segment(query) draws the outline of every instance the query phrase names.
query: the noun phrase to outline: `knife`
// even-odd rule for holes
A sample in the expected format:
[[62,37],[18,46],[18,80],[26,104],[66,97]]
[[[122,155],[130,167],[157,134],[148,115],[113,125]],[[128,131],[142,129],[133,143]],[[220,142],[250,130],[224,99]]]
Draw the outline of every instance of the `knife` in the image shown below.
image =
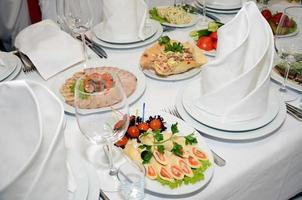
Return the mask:
[[85,35],[85,40],[91,44],[92,46],[100,51],[104,57],[105,58],[109,57],[108,56],[104,49],[99,45],[98,44],[94,42],[89,38]]

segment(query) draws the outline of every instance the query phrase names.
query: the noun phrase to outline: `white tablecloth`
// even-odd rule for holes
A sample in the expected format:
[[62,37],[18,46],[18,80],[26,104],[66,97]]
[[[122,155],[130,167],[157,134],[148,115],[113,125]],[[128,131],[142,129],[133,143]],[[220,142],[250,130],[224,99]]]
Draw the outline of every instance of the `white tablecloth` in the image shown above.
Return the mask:
[[[215,168],[214,176],[208,186],[199,193],[183,199],[227,200],[250,200],[258,199],[265,200],[286,200],[302,190],[302,123],[288,115],[286,120],[282,127],[273,134],[266,138],[250,142],[241,143],[220,141],[206,138],[206,141],[210,147],[224,158],[227,162],[226,166]],[[131,107],[132,111],[141,107],[144,102],[146,103],[146,109],[155,112],[159,110],[173,105],[177,94],[180,89],[193,79],[174,82],[165,82],[146,78],[147,87],[143,96]],[[130,70],[139,70],[139,58],[145,47],[127,50],[113,50],[105,49],[108,54],[108,59],[102,59],[98,60],[100,64],[116,66]],[[81,143],[82,146],[88,146],[89,142],[82,135],[79,130],[74,116],[68,115],[65,133],[66,144],[68,149],[83,154],[76,144]],[[189,28],[167,33],[171,38],[179,39],[184,41],[188,39],[188,32],[193,28]],[[52,79],[46,82],[36,73],[31,73],[25,74],[22,72],[17,79],[31,79],[43,82],[47,85],[51,85]],[[120,199],[119,195],[115,193],[111,193],[107,195],[112,199]],[[161,198],[147,194],[145,199],[163,199]]]

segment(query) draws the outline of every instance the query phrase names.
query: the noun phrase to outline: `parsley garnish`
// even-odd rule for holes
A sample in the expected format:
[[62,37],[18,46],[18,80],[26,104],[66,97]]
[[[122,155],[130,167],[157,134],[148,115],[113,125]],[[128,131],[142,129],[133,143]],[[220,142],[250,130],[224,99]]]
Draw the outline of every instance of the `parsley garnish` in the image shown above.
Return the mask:
[[170,38],[167,36],[162,36],[161,38],[160,36],[159,43],[161,45],[165,45],[170,43]]
[[177,125],[179,124],[177,123],[173,124],[172,123],[171,128],[172,134],[178,133],[179,131]]
[[183,51],[183,45],[179,42],[173,42],[175,43],[170,43],[165,45],[165,49],[166,53],[168,51],[174,52],[178,52],[182,53]]
[[158,142],[163,140],[164,138],[162,133],[158,130],[157,131],[153,131],[155,140],[158,141]]
[[190,144],[190,145],[198,143],[197,139],[195,138],[193,133],[192,133],[189,135],[185,136],[185,143],[186,145]]
[[150,151],[151,150],[151,146],[149,145],[144,144],[142,145],[141,145],[137,148],[149,150]]
[[182,44],[179,42],[171,42],[170,38],[167,36],[162,36],[159,40],[159,44],[162,45],[166,46],[165,47],[164,51],[167,52],[169,51],[174,52],[178,52],[182,53],[184,48]]
[[171,151],[172,152],[176,155],[178,156],[182,156],[183,154],[183,147],[180,145],[176,143],[175,142]]
[[163,145],[158,145],[157,148],[158,151],[163,154],[165,149]]

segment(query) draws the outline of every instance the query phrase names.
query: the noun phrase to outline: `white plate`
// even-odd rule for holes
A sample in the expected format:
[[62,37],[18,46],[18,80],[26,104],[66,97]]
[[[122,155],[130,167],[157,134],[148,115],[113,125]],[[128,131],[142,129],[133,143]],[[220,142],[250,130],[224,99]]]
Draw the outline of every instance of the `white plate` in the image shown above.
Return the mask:
[[254,119],[246,121],[238,122],[222,122],[221,118],[208,113],[199,108],[195,105],[195,101],[199,98],[200,94],[200,79],[196,79],[192,81],[185,87],[182,98],[182,102],[186,111],[195,119],[201,123],[214,128],[226,131],[244,131],[256,129],[266,125],[270,122],[275,118],[279,111],[280,105],[279,98],[280,100],[280,92],[274,88],[270,88],[269,95],[268,104],[266,112],[259,118]]
[[[210,13],[221,14],[235,14],[240,10],[218,10],[207,8],[206,7],[206,11]],[[197,3],[195,3],[195,6],[200,9],[203,9],[202,5],[201,5]]]
[[6,78],[12,73],[13,73],[17,65],[17,61],[18,61],[14,55],[10,53],[4,52],[0,52],[0,56],[3,61],[4,64],[5,65],[0,67],[0,81],[4,80]]
[[[145,188],[148,192],[152,194],[157,195],[168,197],[178,196],[179,197],[188,197],[192,194],[198,191],[201,191],[210,181],[213,175],[214,171],[214,166],[213,157],[211,152],[209,148],[205,142],[203,137],[192,127],[182,120],[172,115],[162,112],[158,113],[156,113],[156,115],[160,114],[164,119],[166,123],[167,128],[170,128],[172,124],[176,123],[177,121],[178,125],[178,128],[180,132],[179,134],[182,135],[182,134],[187,135],[194,132],[194,136],[197,138],[198,142],[198,147],[205,152],[208,156],[210,163],[211,161],[211,166],[204,172],[205,179],[200,181],[195,184],[183,185],[175,189],[170,189],[170,188],[166,186],[162,186],[159,182],[152,180],[146,177],[146,183]],[[148,116],[150,115],[145,115]]]
[[156,22],[152,20],[152,22],[150,19],[150,23],[146,23],[143,31],[145,36],[145,40],[141,40],[138,36],[130,39],[123,40],[119,38],[112,38],[112,36],[111,35],[107,35],[101,30],[103,30],[102,25],[103,27],[103,23],[101,23],[95,26],[93,29],[96,36],[98,38],[103,41],[110,43],[124,44],[131,43],[141,42],[148,39],[154,35],[156,33],[157,29]]
[[[300,85],[296,82],[289,79],[288,79],[286,83],[286,86],[295,90],[302,92],[302,85]],[[281,84],[283,84],[284,78],[273,68],[271,72],[271,78]]]
[[89,181],[86,170],[85,169],[85,165],[83,161],[79,156],[74,153],[69,152],[67,155],[67,161],[71,169],[71,174],[72,174],[75,181],[76,187],[76,189],[74,193],[69,192],[69,200],[86,200],[88,195],[89,185]]
[[105,42],[99,39],[94,35],[92,36],[92,40],[98,44],[104,47],[114,49],[127,49],[136,48],[148,45],[149,44],[154,42],[160,38],[163,32],[163,28],[159,22],[153,20],[149,20],[154,22],[151,22],[155,24],[156,33],[148,39],[145,40],[140,42],[125,44],[116,44]]
[[[207,1],[206,3],[206,7],[208,8],[220,10],[238,10],[242,7],[241,3],[235,4],[231,4],[227,3],[223,4],[217,4],[210,2],[212,1]],[[196,1],[199,5],[203,6],[203,2],[201,1]],[[224,1],[227,2],[227,1],[228,0]]]
[[[75,111],[74,107],[69,105],[66,103],[64,98],[59,91],[61,87],[65,82],[68,78],[72,77],[75,72],[80,71],[80,69],[74,68],[73,70],[69,70],[62,73],[56,77],[55,78],[52,83],[50,87],[50,88],[58,98],[62,101],[64,108],[65,111],[71,114],[73,114],[76,112]],[[146,87],[146,82],[144,74],[140,71],[138,70],[134,70],[130,72],[132,73],[136,76],[137,80],[137,87],[135,91],[128,97],[128,100],[129,104],[132,104],[137,101],[136,100],[140,98],[144,92]]]
[[284,103],[281,104],[280,109],[278,114],[272,122],[261,128],[255,130],[238,132],[231,132],[215,129],[202,124],[197,121],[188,114],[182,104],[181,99],[183,91],[180,91],[176,102],[176,107],[178,111],[181,116],[187,123],[191,124],[194,128],[208,136],[220,139],[232,141],[243,141],[259,139],[268,136],[276,131],[283,123],[286,118],[286,107]]
[[17,59],[17,64],[15,70],[7,77],[3,80],[1,81],[8,81],[12,80],[17,76],[18,76],[22,68],[22,64],[18,57],[14,55],[18,60]]
[[177,81],[191,78],[191,77],[195,76],[200,73],[201,69],[201,67],[197,67],[199,68],[195,68],[183,73],[174,75],[166,76],[167,77],[157,75],[153,70],[143,70],[143,73],[147,76],[154,79],[164,81]]

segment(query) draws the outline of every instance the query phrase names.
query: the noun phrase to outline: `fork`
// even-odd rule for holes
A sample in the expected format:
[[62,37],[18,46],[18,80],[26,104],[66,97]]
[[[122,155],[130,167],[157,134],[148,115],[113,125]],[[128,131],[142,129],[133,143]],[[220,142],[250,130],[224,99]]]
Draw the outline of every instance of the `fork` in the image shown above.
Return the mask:
[[299,121],[302,121],[302,110],[288,103],[286,103],[287,113],[288,113]]
[[[222,167],[225,166],[226,162],[225,160],[214,151],[211,149],[209,150],[212,152],[215,164],[218,166]],[[167,113],[171,114],[178,118],[183,120],[176,107],[174,106],[171,108],[163,109],[161,110]],[[197,131],[200,133],[202,132]]]
[[19,57],[23,65],[23,72],[25,73],[35,71],[37,70],[33,63],[32,62],[25,54],[18,50],[14,53],[14,54]]

